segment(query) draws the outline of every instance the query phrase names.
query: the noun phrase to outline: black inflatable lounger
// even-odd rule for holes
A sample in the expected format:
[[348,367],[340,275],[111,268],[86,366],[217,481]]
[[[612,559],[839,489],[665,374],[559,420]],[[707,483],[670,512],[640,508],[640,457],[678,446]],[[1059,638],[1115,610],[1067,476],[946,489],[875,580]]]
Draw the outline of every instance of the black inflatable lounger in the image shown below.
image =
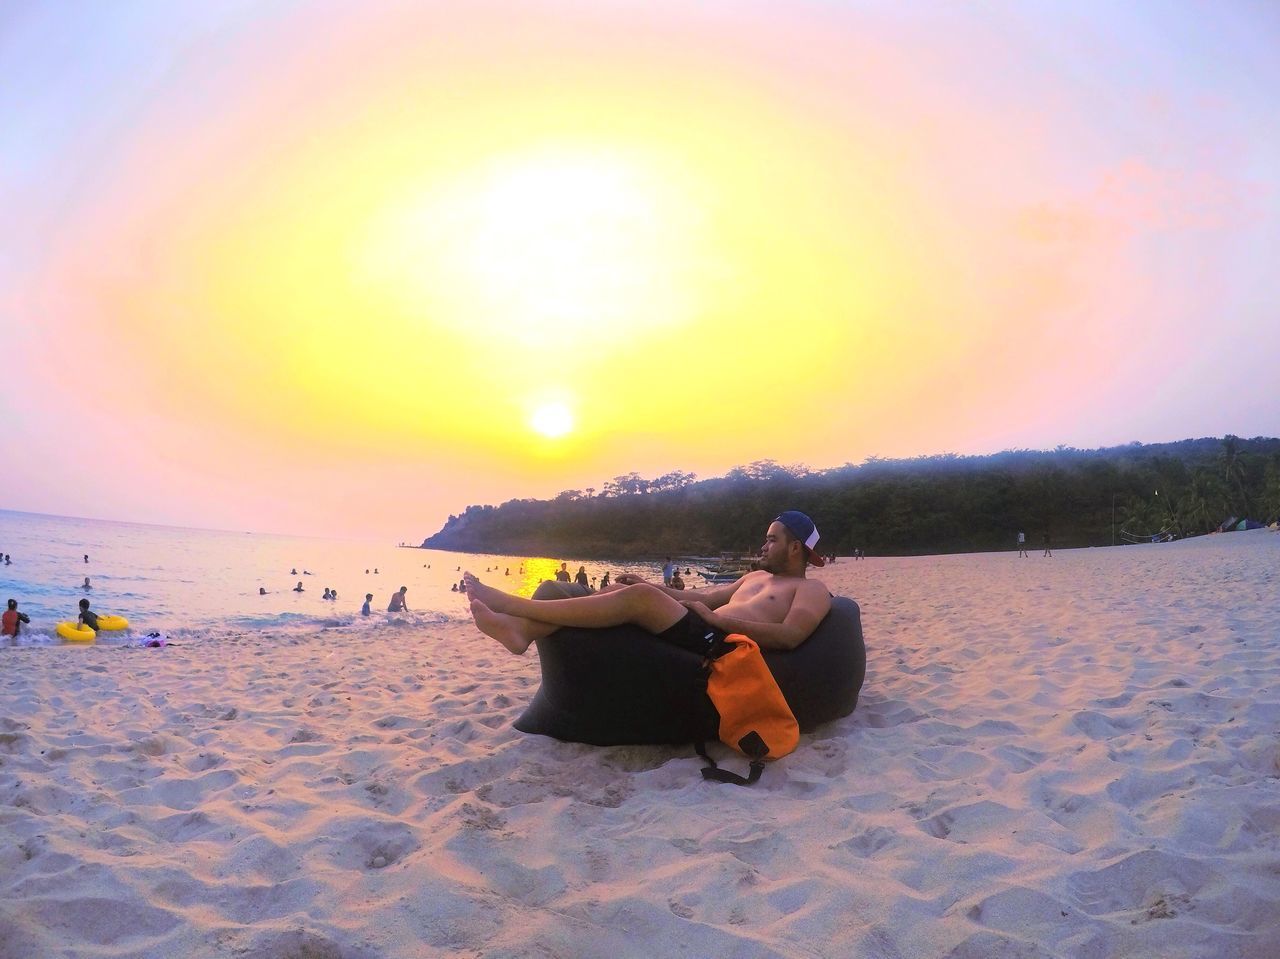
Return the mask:
[[[690,742],[715,739],[718,717],[706,695],[701,656],[660,640],[640,627],[623,626],[606,629],[562,628],[536,643],[542,671],[541,688],[514,726],[522,732],[545,735],[563,740],[600,745]],[[793,651],[764,651],[764,655],[803,732],[853,712],[865,675],[865,651],[858,604],[848,598],[834,597],[831,610],[808,640]],[[545,582],[534,593],[535,600],[561,598],[590,592],[576,584]]]

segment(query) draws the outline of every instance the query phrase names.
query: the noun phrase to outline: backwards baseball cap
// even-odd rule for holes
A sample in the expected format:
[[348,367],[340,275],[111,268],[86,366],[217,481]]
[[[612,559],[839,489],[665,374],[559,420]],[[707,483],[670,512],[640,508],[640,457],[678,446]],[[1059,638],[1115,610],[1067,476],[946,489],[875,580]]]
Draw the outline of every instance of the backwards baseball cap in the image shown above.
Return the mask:
[[822,558],[816,551],[816,546],[819,540],[819,532],[810,517],[800,511],[788,510],[777,516],[775,520],[785,526],[792,535],[804,545],[808,562],[812,565],[819,567],[825,566]]

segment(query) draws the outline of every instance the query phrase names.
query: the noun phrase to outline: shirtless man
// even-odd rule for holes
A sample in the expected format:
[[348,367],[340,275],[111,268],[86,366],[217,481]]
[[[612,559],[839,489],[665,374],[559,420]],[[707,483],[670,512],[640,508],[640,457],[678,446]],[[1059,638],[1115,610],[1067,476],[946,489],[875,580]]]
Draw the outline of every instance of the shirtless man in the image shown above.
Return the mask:
[[785,511],[769,525],[757,569],[730,583],[697,591],[697,600],[680,591],[646,582],[633,574],[620,574],[612,586],[590,596],[553,600],[535,600],[518,597],[481,583],[470,572],[463,575],[477,627],[514,654],[523,654],[530,644],[564,626],[597,628],[626,624],[638,625],[659,637],[688,648],[707,648],[710,634],[744,633],[766,649],[791,650],[805,641],[830,610],[830,595],[821,582],[805,579],[806,564],[824,565],[816,549],[819,534],[810,517],[797,511]]

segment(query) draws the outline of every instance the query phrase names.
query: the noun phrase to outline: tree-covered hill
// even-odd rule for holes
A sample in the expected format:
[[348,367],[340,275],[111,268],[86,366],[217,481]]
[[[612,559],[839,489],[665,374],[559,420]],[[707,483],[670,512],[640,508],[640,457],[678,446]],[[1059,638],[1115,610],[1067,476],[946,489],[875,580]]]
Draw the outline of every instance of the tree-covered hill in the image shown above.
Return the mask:
[[622,558],[757,550],[767,523],[782,510],[795,507],[812,515],[822,534],[821,550],[845,555],[857,547],[877,556],[1009,549],[1020,529],[1035,546],[1047,531],[1058,547],[1100,546],[1166,530],[1179,537],[1214,531],[1229,516],[1269,521],[1280,515],[1280,438],[1230,436],[1088,450],[1060,447],[1052,451],[1013,450],[985,456],[940,455],[901,460],[873,459],[818,471],[764,461],[733,469],[726,476],[698,481],[692,473],[674,472],[648,481],[634,473],[604,483],[601,489],[567,490],[552,500],[512,500],[497,506],[472,504],[421,545],[461,551]]

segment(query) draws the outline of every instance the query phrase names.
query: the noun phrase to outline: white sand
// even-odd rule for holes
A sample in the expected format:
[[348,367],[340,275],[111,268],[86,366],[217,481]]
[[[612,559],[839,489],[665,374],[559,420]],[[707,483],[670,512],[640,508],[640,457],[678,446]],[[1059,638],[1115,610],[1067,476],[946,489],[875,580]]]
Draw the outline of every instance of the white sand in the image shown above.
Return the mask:
[[385,646],[332,630],[285,644],[259,637],[166,649],[28,648],[0,650],[0,959],[16,957],[625,957],[1213,957],[1280,957],[1280,535],[1258,530],[1167,545],[1059,552],[1051,559],[996,554],[840,563],[819,575],[863,604],[870,668],[856,714],[808,736],[753,789],[704,784],[690,751],[663,747],[596,748],[525,736],[510,727],[538,683],[536,656],[514,659],[463,621]]

